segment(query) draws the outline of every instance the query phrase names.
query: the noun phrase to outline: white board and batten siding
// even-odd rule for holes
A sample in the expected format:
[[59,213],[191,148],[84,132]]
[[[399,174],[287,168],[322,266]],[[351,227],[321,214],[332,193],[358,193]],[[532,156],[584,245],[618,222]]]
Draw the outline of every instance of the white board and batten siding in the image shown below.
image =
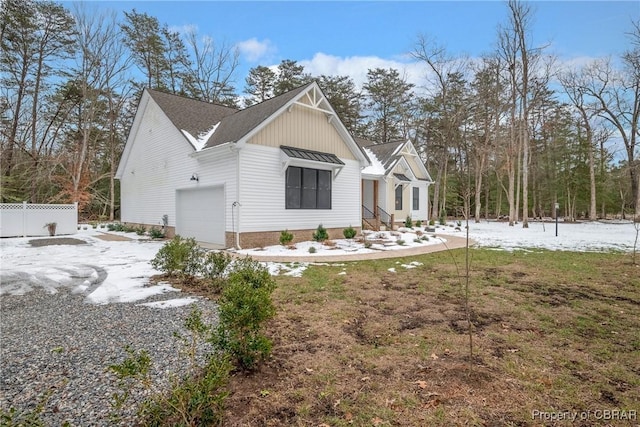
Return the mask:
[[[176,203],[177,193],[183,190],[214,187],[223,188],[227,214],[231,216],[231,202],[227,194],[235,194],[235,153],[225,151],[211,160],[198,160],[190,156],[195,150],[181,132],[171,122],[150,96],[144,110],[144,117],[136,131],[135,140],[121,176],[121,219],[125,222],[162,226],[162,215],[168,215],[168,225],[175,228],[178,209]],[[232,225],[225,222],[217,208],[213,208],[212,221],[222,221],[223,227]],[[198,181],[190,179],[193,174],[197,174]],[[185,197],[185,203],[192,199]],[[180,212],[186,212],[183,207]]]
[[360,227],[361,222],[360,162],[353,160],[341,158],[345,165],[332,182],[332,209],[285,209],[286,175],[281,162],[281,152],[279,148],[250,144],[246,144],[240,152],[240,183],[242,196],[240,214],[240,232],[274,231],[304,229],[315,229],[320,224],[328,228]]

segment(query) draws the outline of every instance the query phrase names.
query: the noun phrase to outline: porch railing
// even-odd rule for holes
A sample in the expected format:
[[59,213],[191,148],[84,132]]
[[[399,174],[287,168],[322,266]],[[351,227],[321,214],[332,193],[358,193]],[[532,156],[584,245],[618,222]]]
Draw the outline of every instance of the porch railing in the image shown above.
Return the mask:
[[376,208],[376,212],[374,212],[362,204],[362,214],[363,226],[368,225],[371,229],[376,230],[380,230],[380,225],[384,225],[388,229],[392,229],[393,221],[393,215],[389,214],[385,210],[378,206]]
[[393,221],[393,215],[390,214],[383,209],[379,206],[378,205],[377,210],[378,216],[381,223],[385,225],[388,229],[392,229]]

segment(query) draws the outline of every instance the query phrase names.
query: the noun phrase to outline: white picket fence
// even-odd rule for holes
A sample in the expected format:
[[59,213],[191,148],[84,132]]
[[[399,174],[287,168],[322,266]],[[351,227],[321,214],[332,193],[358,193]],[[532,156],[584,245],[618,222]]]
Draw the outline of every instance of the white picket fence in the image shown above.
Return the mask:
[[64,235],[77,233],[78,221],[78,208],[77,203],[73,204],[32,204],[25,202],[21,203],[0,203],[0,237],[9,237],[46,236],[50,235],[47,224],[52,223],[56,223],[56,235]]

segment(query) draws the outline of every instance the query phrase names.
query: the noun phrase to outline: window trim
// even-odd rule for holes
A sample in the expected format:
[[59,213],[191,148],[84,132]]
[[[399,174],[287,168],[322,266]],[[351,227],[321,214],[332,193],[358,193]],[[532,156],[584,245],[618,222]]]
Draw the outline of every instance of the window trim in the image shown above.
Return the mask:
[[420,207],[420,188],[414,186],[412,192],[412,207],[414,211],[418,211]]

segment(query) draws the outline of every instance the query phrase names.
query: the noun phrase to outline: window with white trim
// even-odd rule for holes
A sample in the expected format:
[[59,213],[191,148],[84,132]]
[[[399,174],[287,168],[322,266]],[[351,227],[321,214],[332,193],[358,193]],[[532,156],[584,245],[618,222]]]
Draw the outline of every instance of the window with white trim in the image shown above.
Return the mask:
[[420,190],[419,192],[419,187],[413,187],[412,199],[413,203],[413,210],[419,210],[419,196]]

